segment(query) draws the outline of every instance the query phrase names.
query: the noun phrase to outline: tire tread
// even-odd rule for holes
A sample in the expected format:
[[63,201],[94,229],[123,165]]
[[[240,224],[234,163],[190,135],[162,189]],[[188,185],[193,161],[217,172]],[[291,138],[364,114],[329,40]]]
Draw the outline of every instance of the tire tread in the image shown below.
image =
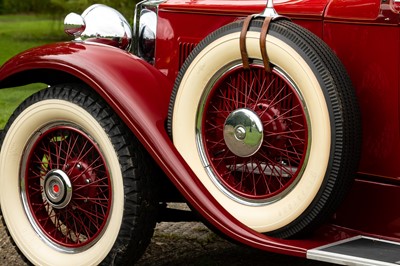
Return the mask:
[[[330,160],[324,182],[317,196],[304,213],[288,225],[267,234],[280,238],[286,238],[295,237],[307,233],[328,219],[337,208],[350,188],[357,169],[360,156],[361,144],[361,118],[355,92],[345,68],[333,51],[322,40],[306,29],[299,26],[286,19],[273,21],[270,25],[269,34],[283,40],[298,52],[318,75],[320,84],[323,90],[331,116],[332,140]],[[202,50],[210,43],[227,34],[240,31],[244,21],[236,21],[216,30],[200,42],[188,57],[178,74],[171,96],[168,112],[167,131],[173,139],[172,122],[175,102],[180,83],[191,63]],[[254,19],[250,25],[250,31],[261,31],[263,19]]]

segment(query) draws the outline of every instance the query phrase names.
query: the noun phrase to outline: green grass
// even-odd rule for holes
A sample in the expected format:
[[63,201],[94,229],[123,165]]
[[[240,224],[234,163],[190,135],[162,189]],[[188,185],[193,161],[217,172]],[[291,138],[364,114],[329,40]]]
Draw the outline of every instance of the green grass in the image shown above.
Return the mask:
[[37,91],[44,88],[47,85],[43,84],[33,84],[25,86],[14,88],[9,88],[0,90],[0,104],[1,108],[0,119],[0,129],[2,129],[12,113],[19,104],[26,98]]
[[[4,64],[9,59],[15,55],[27,49],[45,44],[62,40],[67,40],[68,38],[63,31],[62,21],[43,16],[27,15],[2,15],[0,18],[0,65]],[[4,128],[4,126],[9,117],[18,105],[26,98],[40,89],[44,88],[47,85],[41,84],[33,84],[25,86],[11,89],[0,89],[0,129]]]

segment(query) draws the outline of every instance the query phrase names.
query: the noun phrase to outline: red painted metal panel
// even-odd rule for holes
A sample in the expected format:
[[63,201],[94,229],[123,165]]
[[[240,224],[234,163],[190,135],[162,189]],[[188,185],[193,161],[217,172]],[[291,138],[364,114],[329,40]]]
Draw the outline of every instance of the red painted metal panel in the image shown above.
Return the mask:
[[392,11],[396,10],[397,5],[394,5],[393,1],[369,0],[354,0],[350,1],[336,0],[331,0],[326,9],[325,14],[325,19],[330,20],[345,21],[349,22],[368,23],[393,24],[398,24],[399,18],[398,14]]
[[361,111],[363,132],[362,153],[359,169],[360,174],[348,196],[334,217],[333,222],[339,226],[352,229],[354,234],[363,234],[400,241],[400,221],[397,206],[392,204],[399,201],[400,189],[400,169],[397,165],[400,159],[398,151],[400,147],[399,136],[400,132],[399,125],[400,118],[399,111],[399,85],[400,58],[399,45],[400,39],[399,16],[393,5],[393,1],[387,1],[381,4],[380,0],[360,0],[348,1],[332,0],[326,11],[326,18],[324,24],[324,40],[337,54],[346,67],[355,88]]
[[[250,0],[246,1],[240,0],[177,0],[170,0],[161,6],[162,9],[172,11],[183,11],[188,13],[197,12],[210,13],[241,14],[260,13],[266,6],[266,0]],[[323,12],[328,0],[275,0],[274,4],[278,12],[286,14],[316,16],[322,16]]]
[[325,8],[329,0],[275,0],[274,2],[277,12],[287,15],[291,17],[308,17],[310,18],[321,17],[324,13]]
[[[197,211],[214,226],[233,239],[253,247],[268,251],[272,251],[285,254],[306,257],[306,251],[304,246],[315,247],[316,243],[312,241],[292,241],[275,239],[256,232],[246,227],[234,218],[218,204],[200,182],[174,147],[165,129],[165,119],[167,115],[170,92],[172,84],[156,69],[142,60],[123,51],[109,46],[74,43],[62,43],[36,48],[21,54],[8,61],[0,70],[0,88],[5,84],[12,85],[8,82],[12,76],[40,69],[53,69],[71,74],[84,81],[100,94],[110,105],[139,139],[174,184]],[[44,76],[37,76],[35,81],[39,82],[47,78]]]
[[[181,65],[181,59],[180,46],[183,45],[195,46],[203,39],[212,32],[227,24],[245,17],[251,14],[259,13],[265,8],[266,0],[250,1],[227,1],[223,0],[213,1],[200,0],[198,1],[186,1],[170,0],[161,6],[158,15],[156,50],[156,61],[155,66],[168,77],[172,81],[174,81]],[[322,14],[327,0],[315,1],[317,0],[300,0],[296,1],[280,0],[274,2],[278,12],[283,15],[290,15],[291,19],[298,24],[307,28],[320,37],[322,37]]]
[[329,4],[327,8],[325,17],[328,18],[356,19],[369,20],[375,20],[379,15],[380,8],[381,4],[381,0],[353,0],[349,1],[337,0],[332,0]]
[[161,11],[159,13],[156,46],[156,61],[155,66],[162,72],[173,82],[177,75],[180,66],[179,62],[180,48],[180,44],[191,44],[196,45],[209,34],[215,30],[239,18],[235,16],[221,16],[213,14],[192,14],[176,12],[176,13]]
[[[265,6],[266,0],[241,1],[237,0],[171,0],[161,6],[159,16],[156,57],[156,68],[123,51],[108,46],[73,43],[57,44],[34,49],[17,56],[0,69],[0,85],[15,74],[44,69],[53,69],[74,75],[88,84],[104,97],[141,141],[176,186],[191,204],[211,223],[228,236],[247,245],[265,250],[305,257],[306,249],[315,247],[333,239],[337,240],[353,235],[337,227],[328,226],[321,228],[317,235],[306,240],[277,240],[250,230],[238,222],[215,201],[197,179],[174,147],[167,134],[164,127],[168,109],[169,98],[173,82],[185,56],[200,41],[215,29],[249,14],[261,12]],[[378,4],[378,0],[332,0],[326,10],[326,19],[323,25],[322,18],[328,0],[276,0],[276,8],[281,14],[290,16],[296,22],[324,38],[342,60],[348,70],[356,89],[363,117],[363,154],[359,172],[374,176],[387,177],[386,181],[394,182],[400,175],[400,169],[396,167],[399,160],[399,92],[399,41],[398,14],[393,12],[393,4]],[[344,206],[336,215],[334,221],[344,227],[351,227],[374,234],[400,239],[398,215],[388,203],[399,198],[399,185],[386,185],[375,182],[357,181],[355,186]],[[383,217],[379,223],[375,221],[362,225],[369,216],[370,209],[375,215]],[[360,208],[358,218],[353,208]],[[378,229],[383,226],[388,229]]]
[[[399,124],[399,59],[400,55],[398,47],[400,39],[398,24],[399,15],[393,11],[392,2],[382,3],[375,0],[358,0],[350,1],[332,0],[326,10],[326,17],[323,23],[321,17],[328,1],[275,1],[277,10],[282,14],[291,17],[293,21],[312,31],[326,41],[343,62],[349,73],[357,92],[363,119],[363,135],[362,158],[359,172],[363,175],[384,177],[380,182],[391,182],[400,178],[400,170],[397,166],[400,156],[398,152],[400,145],[398,138],[400,133]],[[182,63],[177,62],[175,55],[179,53],[179,43],[196,44],[214,30],[230,22],[241,18],[257,8],[259,1],[245,1],[246,8],[240,9],[242,13],[237,12],[240,1],[231,1],[224,6],[225,1],[193,1],[189,7],[194,9],[189,12],[183,8],[189,6],[182,1],[168,1],[170,5],[160,12],[159,26],[169,30],[160,31],[157,47],[157,66],[173,81]],[[364,218],[360,219],[347,209],[339,212],[334,223],[339,223],[341,227],[356,228],[365,218],[368,212],[365,208]],[[359,227],[357,233],[375,234],[381,237],[398,237],[396,231],[380,231],[375,228],[383,227],[388,218],[378,221],[374,220],[375,229],[369,231],[368,227]],[[351,235],[342,230],[326,227],[319,231],[319,238],[337,240]],[[390,201],[398,186],[393,186],[394,193],[380,193],[381,200],[380,205]],[[357,204],[361,204],[365,196],[356,188],[351,193],[358,197]],[[373,192],[375,185],[368,183],[363,184],[365,191]],[[192,11],[198,8],[203,12],[196,13]],[[178,4],[178,8],[172,8],[173,3]],[[360,205],[348,205],[360,209]],[[344,205],[354,200],[353,196]],[[390,213],[390,209],[381,208]],[[349,218],[343,219],[343,215]],[[221,15],[222,9],[225,14]]]
[[394,178],[400,177],[400,169],[397,164],[400,160],[399,123],[399,56],[399,41],[400,33],[398,27],[385,27],[377,25],[340,23],[324,23],[324,39],[337,54],[346,67],[356,90],[362,116],[363,134],[362,157],[359,171],[366,174]]
[[340,226],[351,228],[355,234],[363,234],[371,236],[380,237],[385,236],[385,238],[390,240],[399,241],[400,237],[400,222],[398,202],[400,202],[400,185],[379,183],[373,181],[357,180],[354,185],[346,200],[334,217],[334,223]]

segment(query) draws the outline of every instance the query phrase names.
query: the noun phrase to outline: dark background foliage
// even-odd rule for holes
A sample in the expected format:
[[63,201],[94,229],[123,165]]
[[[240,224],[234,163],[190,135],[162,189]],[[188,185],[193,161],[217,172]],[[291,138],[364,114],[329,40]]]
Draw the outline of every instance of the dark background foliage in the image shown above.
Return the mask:
[[136,1],[134,0],[25,0],[21,1],[11,0],[0,0],[0,14],[18,14],[25,13],[46,14],[50,14],[56,17],[62,17],[71,12],[82,13],[84,9],[93,4],[98,3],[105,4],[114,8],[121,12],[128,20],[131,20],[133,16],[133,12]]

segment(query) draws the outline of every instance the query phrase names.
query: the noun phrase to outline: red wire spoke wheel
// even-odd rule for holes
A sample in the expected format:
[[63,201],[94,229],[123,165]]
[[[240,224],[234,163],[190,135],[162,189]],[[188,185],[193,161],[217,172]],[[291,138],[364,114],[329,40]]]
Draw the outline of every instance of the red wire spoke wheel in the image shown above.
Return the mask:
[[47,88],[31,96],[20,105],[9,120],[2,135],[2,144],[0,158],[0,201],[3,217],[15,245],[33,265],[126,265],[140,258],[152,237],[157,217],[158,197],[158,183],[154,178],[154,163],[136,138],[107,104],[87,86],[80,84],[65,84]]
[[25,207],[29,216],[34,220],[37,232],[47,239],[56,246],[60,246],[64,248],[78,248],[87,246],[101,234],[108,220],[112,203],[112,192],[110,176],[104,157],[96,144],[86,133],[73,127],[56,125],[41,130],[41,134],[37,138],[31,140],[32,147],[27,159],[25,178],[24,197]]
[[239,45],[243,21],[238,21],[225,26],[212,33],[199,43],[187,59],[178,76],[171,97],[168,121],[168,128],[175,146],[212,197],[233,216],[251,229],[277,237],[286,238],[310,231],[333,213],[349,188],[357,168],[359,158],[361,127],[356,97],[347,73],[339,60],[327,45],[310,32],[287,20],[278,20],[271,23],[266,39],[267,52],[270,60],[271,72],[265,71],[260,48],[260,37],[263,21],[255,18],[251,23],[245,39],[251,69],[244,69]]
[[217,182],[225,187],[229,195],[248,201],[261,201],[266,202],[275,200],[275,196],[283,196],[283,192],[295,185],[297,179],[303,168],[308,145],[307,115],[303,105],[302,100],[289,79],[275,69],[271,73],[267,73],[261,65],[252,65],[250,70],[244,70],[240,64],[222,75],[211,90],[205,102],[204,112],[198,115],[202,120],[202,142],[199,146],[200,151],[205,153],[207,159],[204,163],[209,165]]

